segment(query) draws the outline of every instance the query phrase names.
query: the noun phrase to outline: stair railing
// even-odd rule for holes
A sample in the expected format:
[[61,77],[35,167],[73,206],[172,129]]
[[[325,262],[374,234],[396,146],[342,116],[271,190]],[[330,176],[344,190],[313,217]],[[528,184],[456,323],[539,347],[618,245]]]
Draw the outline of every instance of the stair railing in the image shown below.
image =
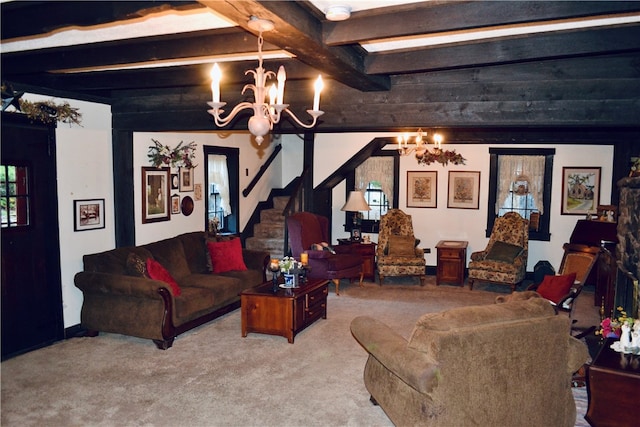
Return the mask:
[[242,192],[243,196],[247,197],[258,182],[267,170],[271,164],[275,159],[275,158],[282,148],[282,144],[278,144],[274,149],[263,165],[259,169],[256,175]]

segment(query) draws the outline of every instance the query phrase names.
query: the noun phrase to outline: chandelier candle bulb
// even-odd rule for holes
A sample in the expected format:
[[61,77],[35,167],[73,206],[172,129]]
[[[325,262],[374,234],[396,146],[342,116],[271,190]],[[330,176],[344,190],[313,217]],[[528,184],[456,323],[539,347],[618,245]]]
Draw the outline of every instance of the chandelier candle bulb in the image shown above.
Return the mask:
[[[278,90],[275,85],[276,84],[272,84],[271,88],[269,92],[270,100],[270,104],[275,105],[278,94]],[[278,102],[279,104],[281,103],[279,102]]]
[[277,104],[283,104],[284,96],[284,90],[286,78],[286,73],[284,68],[285,67],[281,65],[278,70],[277,77],[278,84],[277,89]]
[[434,133],[434,139],[436,148],[441,149],[441,145],[443,138],[440,134],[436,133],[435,135]]
[[211,73],[211,77],[212,81],[211,86],[213,102],[218,104],[220,101],[220,81],[222,76],[221,71],[217,63],[215,63],[212,68]]
[[315,91],[314,95],[313,110],[315,111],[319,111],[319,108],[320,94],[323,88],[323,83],[321,75],[319,75],[314,85]]

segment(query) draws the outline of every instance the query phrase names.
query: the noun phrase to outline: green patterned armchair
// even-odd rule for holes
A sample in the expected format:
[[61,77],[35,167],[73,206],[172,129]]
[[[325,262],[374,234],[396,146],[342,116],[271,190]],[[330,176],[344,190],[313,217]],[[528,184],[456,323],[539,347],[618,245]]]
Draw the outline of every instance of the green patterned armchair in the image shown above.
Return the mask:
[[528,227],[529,221],[523,218],[517,212],[509,212],[503,216],[496,218],[489,242],[484,250],[472,253],[468,269],[468,277],[471,290],[475,282],[486,282],[509,285],[513,293],[517,285],[525,278],[528,254]]
[[382,285],[385,277],[394,276],[418,276],[422,287],[425,283],[425,262],[423,250],[416,247],[419,242],[414,236],[411,216],[398,209],[391,209],[381,217],[377,250],[377,266],[380,284]]

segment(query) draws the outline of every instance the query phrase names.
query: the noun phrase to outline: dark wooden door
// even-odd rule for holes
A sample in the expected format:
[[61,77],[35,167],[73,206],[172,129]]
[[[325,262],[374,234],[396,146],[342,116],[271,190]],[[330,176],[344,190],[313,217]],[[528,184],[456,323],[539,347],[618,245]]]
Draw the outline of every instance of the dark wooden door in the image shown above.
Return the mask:
[[0,199],[2,203],[1,252],[2,331],[1,342],[2,359],[44,346],[63,338],[64,332],[62,306],[58,228],[55,146],[55,128],[39,124],[34,124],[22,117],[4,113],[2,117],[1,152],[2,178]]

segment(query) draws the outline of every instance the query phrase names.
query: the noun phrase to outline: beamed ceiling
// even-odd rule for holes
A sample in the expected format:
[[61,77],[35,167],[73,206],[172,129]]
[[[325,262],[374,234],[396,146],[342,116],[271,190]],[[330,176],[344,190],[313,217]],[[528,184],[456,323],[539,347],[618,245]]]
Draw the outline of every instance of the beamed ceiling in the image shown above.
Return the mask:
[[[604,135],[610,129],[636,129],[640,122],[640,2],[592,1],[526,1],[420,2],[354,11],[348,21],[332,22],[315,5],[330,2],[205,0],[195,1],[39,1],[2,3],[2,80],[10,83],[15,90],[111,104],[115,130],[208,130],[216,128],[206,110],[211,96],[209,74],[214,59],[244,54],[244,60],[223,62],[222,99],[232,106],[253,94],[241,94],[242,86],[251,80],[243,71],[256,67],[257,35],[246,25],[251,15],[274,21],[275,30],[264,34],[264,53],[287,51],[291,58],[265,59],[265,68],[273,70],[284,63],[287,73],[286,102],[303,117],[312,104],[314,78],[320,73],[326,81],[320,108],[325,111],[317,132],[414,129],[418,127],[455,128],[459,138],[472,143],[475,128],[511,128],[515,135],[524,128],[551,129],[556,135],[564,129],[590,129],[593,135]],[[195,13],[205,11],[224,18],[230,24],[223,28],[201,28],[190,31],[105,41],[76,41],[68,46],[10,48],[12,42],[30,43],[72,28],[90,30],[143,21],[156,15],[180,14],[186,25]],[[188,60],[192,63],[147,68],[105,69],[116,66],[181,62]],[[420,35],[439,41],[426,46],[412,41]],[[279,127],[280,132],[294,132],[292,123],[284,121]],[[233,128],[246,129],[246,115],[233,123]],[[391,48],[373,46],[389,40],[397,43]],[[542,24],[555,24],[558,28],[536,30]],[[486,30],[497,31],[482,37]]]

